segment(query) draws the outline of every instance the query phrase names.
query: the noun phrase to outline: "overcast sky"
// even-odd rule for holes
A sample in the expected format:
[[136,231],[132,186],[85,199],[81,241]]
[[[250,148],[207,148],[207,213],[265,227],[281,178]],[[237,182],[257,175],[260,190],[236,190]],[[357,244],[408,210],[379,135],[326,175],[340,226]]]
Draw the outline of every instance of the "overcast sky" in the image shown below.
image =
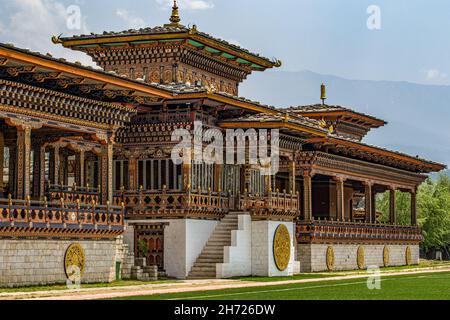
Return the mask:
[[[448,31],[450,27],[450,1],[443,0],[249,0],[180,0],[182,22],[186,25],[196,24],[200,30],[236,43],[270,58],[275,57],[284,61],[283,69],[287,71],[309,70],[325,74],[332,74],[352,79],[391,80],[407,81],[430,84],[450,84],[450,68]],[[0,41],[69,58],[89,63],[86,57],[55,46],[50,41],[51,35],[65,35],[125,29],[166,24],[170,13],[171,0],[2,0],[0,4]],[[68,29],[67,16],[73,17],[71,9],[74,5],[79,7],[81,14],[80,29]],[[370,30],[367,25],[367,20],[372,18],[374,11],[366,12],[373,4],[380,9],[380,29]]]

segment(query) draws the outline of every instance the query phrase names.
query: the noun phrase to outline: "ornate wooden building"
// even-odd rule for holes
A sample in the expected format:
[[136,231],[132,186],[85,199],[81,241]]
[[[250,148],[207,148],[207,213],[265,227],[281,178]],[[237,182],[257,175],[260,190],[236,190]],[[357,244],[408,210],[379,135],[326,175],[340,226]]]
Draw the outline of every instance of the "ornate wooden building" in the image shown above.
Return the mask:
[[[122,234],[136,257],[145,257],[148,264],[158,266],[173,277],[222,277],[244,275],[288,275],[300,270],[313,271],[363,268],[369,265],[397,265],[417,263],[421,232],[417,226],[416,201],[417,188],[427,177],[427,173],[443,170],[444,165],[366,144],[362,140],[370,130],[384,126],[384,121],[343,107],[326,105],[323,87],[322,104],[284,109],[266,105],[238,97],[239,85],[250,73],[281,66],[281,62],[268,59],[199,31],[195,25],[189,28],[181,25],[176,2],[169,23],[160,27],[68,37],[53,37],[53,43],[89,54],[100,68],[92,68],[8,45],[0,44],[0,114],[2,129],[0,136],[0,155],[5,166],[0,174],[0,190],[5,200],[1,201],[0,237],[44,237],[112,239]],[[248,163],[240,165],[193,163],[178,165],[172,161],[171,153],[176,143],[170,137],[175,129],[185,129],[193,133],[195,122],[202,122],[204,129],[279,129],[280,171],[273,177],[260,175],[260,166]],[[411,224],[399,226],[396,221],[395,192],[408,192],[411,196]],[[376,194],[390,192],[390,215],[386,218],[376,210]],[[287,237],[282,237],[284,229],[279,226],[287,226]]]

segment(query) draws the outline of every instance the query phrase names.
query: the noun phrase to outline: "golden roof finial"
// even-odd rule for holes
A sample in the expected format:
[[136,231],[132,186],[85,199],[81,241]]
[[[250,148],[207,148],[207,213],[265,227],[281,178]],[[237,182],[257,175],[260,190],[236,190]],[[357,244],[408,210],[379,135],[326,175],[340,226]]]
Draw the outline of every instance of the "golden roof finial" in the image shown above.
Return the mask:
[[322,83],[321,88],[321,96],[322,104],[325,105],[325,100],[327,99],[326,92],[326,87],[324,83]]
[[166,26],[172,26],[176,27],[180,25],[180,21],[181,21],[179,14],[179,9],[176,0],[174,0],[174,4],[172,8],[172,14],[170,18],[170,22],[172,22]]

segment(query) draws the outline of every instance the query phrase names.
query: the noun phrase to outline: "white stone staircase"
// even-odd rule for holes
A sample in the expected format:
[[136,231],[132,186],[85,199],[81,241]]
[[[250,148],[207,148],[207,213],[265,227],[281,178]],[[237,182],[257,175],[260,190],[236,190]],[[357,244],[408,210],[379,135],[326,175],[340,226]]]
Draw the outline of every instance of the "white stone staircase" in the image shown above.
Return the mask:
[[232,241],[231,239],[232,231],[238,229],[238,219],[239,213],[230,213],[224,217],[214,230],[211,236],[190,272],[188,278],[191,279],[200,279],[217,278],[217,264],[220,264],[224,262],[224,248],[230,246]]

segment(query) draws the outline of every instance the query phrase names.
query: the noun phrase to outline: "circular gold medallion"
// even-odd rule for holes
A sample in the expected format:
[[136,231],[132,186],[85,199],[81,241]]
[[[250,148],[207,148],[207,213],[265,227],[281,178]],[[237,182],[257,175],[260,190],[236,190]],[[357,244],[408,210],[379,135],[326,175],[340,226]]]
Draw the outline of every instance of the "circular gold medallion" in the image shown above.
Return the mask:
[[364,269],[365,267],[365,252],[364,247],[360,246],[357,251],[357,264],[359,269]]
[[334,250],[332,246],[330,246],[327,248],[326,257],[326,263],[328,271],[333,271],[335,262]]
[[289,265],[291,254],[291,243],[290,234],[288,228],[284,224],[280,224],[275,233],[274,240],[273,251],[274,255],[275,263],[279,271],[285,271]]
[[406,265],[408,265],[408,266],[412,264],[412,257],[411,248],[409,246],[406,248],[405,257],[406,261]]
[[384,267],[388,267],[390,262],[390,248],[387,246],[385,246],[383,250],[383,263]]
[[84,275],[85,267],[85,256],[83,248],[79,244],[75,243],[70,245],[66,251],[64,260],[65,272],[69,279],[76,271],[78,268],[80,276]]

